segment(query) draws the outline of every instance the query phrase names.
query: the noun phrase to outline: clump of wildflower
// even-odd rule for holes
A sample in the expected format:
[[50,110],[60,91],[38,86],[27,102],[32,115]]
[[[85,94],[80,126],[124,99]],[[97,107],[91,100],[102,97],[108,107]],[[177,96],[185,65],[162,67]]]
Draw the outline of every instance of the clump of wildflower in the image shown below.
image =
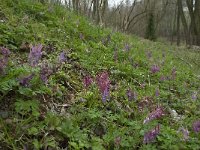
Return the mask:
[[195,121],[192,126],[195,133],[196,133],[200,132],[200,120],[196,121]]
[[61,52],[59,56],[59,62],[61,63],[66,61],[66,57],[65,54],[66,56],[65,52]]
[[4,57],[8,57],[9,56],[11,52],[10,53],[9,49],[2,47],[0,49],[2,50],[0,51],[1,53]]
[[144,121],[143,123],[145,124],[146,123],[150,122],[152,120],[160,118],[164,115],[164,111],[162,107],[158,107],[155,111],[151,112]]
[[104,38],[102,40],[102,44],[104,45],[108,45],[110,43],[111,39],[111,35],[109,34]]
[[82,41],[84,38],[84,37],[83,33],[81,33],[80,32],[79,37]]
[[32,74],[25,77],[21,78],[19,82],[21,86],[28,87],[30,84],[30,82],[34,76],[33,72]]
[[127,42],[124,47],[125,52],[126,51],[130,51],[131,47]]
[[150,70],[151,70],[151,73],[154,74],[160,71],[160,67],[157,65],[153,65]]
[[28,57],[30,65],[32,66],[36,66],[39,62],[40,59],[42,55],[42,50],[43,46],[40,44],[36,46],[32,46],[31,51],[30,49],[29,57]]
[[152,130],[151,130],[146,133],[145,133],[143,141],[144,144],[147,144],[153,142],[159,134],[160,132],[160,125],[155,126]]
[[158,97],[160,96],[160,92],[158,88],[157,88],[155,92],[155,96]]
[[137,96],[136,92],[133,91],[129,88],[126,93],[127,96],[129,101],[133,100],[137,100]]
[[166,77],[165,76],[161,76],[160,79],[160,81],[165,81],[166,79]]
[[103,72],[99,73],[96,77],[96,80],[97,84],[102,96],[102,101],[105,102],[108,100],[109,100],[110,85],[110,83],[109,76],[107,72]]
[[180,128],[179,128],[178,132],[181,132],[183,137],[184,142],[185,141],[189,139],[189,131],[186,129],[182,127]]
[[49,76],[53,73],[53,72],[49,65],[47,64],[49,63],[46,63],[42,64],[40,72],[40,79],[46,84],[48,81]]
[[92,84],[93,80],[91,76],[87,75],[83,78],[83,84],[86,89]]
[[198,95],[197,91],[194,91],[192,94],[192,100],[197,100],[197,95]]
[[3,47],[0,47],[0,55],[1,53],[0,62],[0,73],[3,72],[6,67],[8,63],[8,58],[10,54],[10,51],[7,49]]

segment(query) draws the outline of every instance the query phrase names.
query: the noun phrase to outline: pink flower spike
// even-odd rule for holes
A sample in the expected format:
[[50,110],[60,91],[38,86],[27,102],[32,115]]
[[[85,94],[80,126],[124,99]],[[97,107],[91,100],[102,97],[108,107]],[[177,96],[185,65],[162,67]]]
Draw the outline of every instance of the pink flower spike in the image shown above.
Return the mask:
[[155,111],[151,112],[144,121],[143,123],[145,124],[155,119],[161,118],[164,114],[164,111],[162,107],[158,107]]

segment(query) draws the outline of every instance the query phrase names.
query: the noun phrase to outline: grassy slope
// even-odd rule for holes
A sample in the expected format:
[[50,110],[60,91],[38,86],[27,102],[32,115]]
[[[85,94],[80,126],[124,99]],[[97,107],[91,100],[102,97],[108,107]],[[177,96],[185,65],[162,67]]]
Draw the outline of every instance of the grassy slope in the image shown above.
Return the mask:
[[[68,12],[60,6],[52,5],[46,5],[44,6],[39,3],[26,0],[17,1],[7,0],[0,3],[0,19],[3,20],[0,24],[0,45],[7,47],[11,50],[10,62],[6,69],[4,74],[0,75],[0,96],[1,109],[0,114],[2,118],[0,121],[0,146],[4,149],[19,149],[25,147],[28,149],[39,148],[44,149],[48,147],[55,149],[65,148],[74,149],[90,148],[95,149],[179,149],[188,149],[197,148],[199,144],[199,136],[194,133],[192,129],[192,123],[200,117],[199,104],[199,94],[197,100],[192,100],[192,96],[195,92],[199,93],[199,80],[195,74],[199,72],[190,67],[182,60],[176,57],[183,57],[173,50],[176,48],[160,43],[155,43],[134,37],[127,36],[120,33],[114,33],[110,30],[102,29],[91,24],[85,19]],[[48,84],[44,84],[39,78],[40,68],[31,68],[27,63],[27,58],[29,49],[22,48],[26,42],[30,44],[43,44],[43,56],[40,64],[47,62],[52,70],[57,70],[49,77]],[[98,89],[95,83],[88,89],[84,89],[82,82],[83,77],[89,74],[95,78],[96,74],[102,71],[108,71],[111,82],[110,102],[102,103]],[[157,125],[160,124],[160,133],[154,143],[150,144],[143,144],[143,137],[145,133]],[[165,115],[159,119],[151,121],[147,124],[142,124],[147,115],[160,104],[165,110]],[[35,76],[31,81],[31,86],[25,88],[19,84],[19,79],[34,72]],[[187,128],[190,132],[190,140],[183,142],[181,132],[177,132],[180,127]],[[58,57],[61,51],[66,52],[68,58],[66,63],[59,64]],[[138,95],[135,100],[129,101],[126,92],[130,88]],[[172,69],[176,67],[176,75],[175,79],[160,81],[160,76],[171,77]],[[160,71],[155,74],[150,73],[150,68],[155,64],[161,67]],[[145,104],[145,100],[147,104],[142,112],[138,108],[140,105]],[[179,120],[177,115],[172,113],[173,109],[182,117]],[[131,46],[130,50],[125,50],[125,44]],[[155,91],[159,89],[160,94],[155,97]],[[151,52],[153,57],[149,58],[147,56]]]

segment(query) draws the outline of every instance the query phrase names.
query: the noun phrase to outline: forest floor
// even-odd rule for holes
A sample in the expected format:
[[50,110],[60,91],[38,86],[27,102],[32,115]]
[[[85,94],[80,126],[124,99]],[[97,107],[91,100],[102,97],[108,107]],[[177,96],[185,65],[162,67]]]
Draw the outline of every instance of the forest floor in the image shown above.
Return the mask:
[[48,4],[43,4],[29,0],[7,0],[0,3],[0,103],[0,149],[24,150],[35,149],[49,150],[58,149],[80,149],[105,150],[120,149],[124,150],[141,149],[199,149],[200,141],[200,101],[200,51],[173,46],[160,42],[152,42],[138,37],[130,36],[94,25],[84,18],[66,10],[63,6]]

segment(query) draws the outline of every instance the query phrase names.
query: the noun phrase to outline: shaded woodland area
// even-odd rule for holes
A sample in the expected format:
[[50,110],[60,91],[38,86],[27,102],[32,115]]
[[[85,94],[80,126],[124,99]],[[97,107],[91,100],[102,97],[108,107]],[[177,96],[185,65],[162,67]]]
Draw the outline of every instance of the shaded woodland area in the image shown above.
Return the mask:
[[[116,31],[121,31],[130,34],[135,34],[146,38],[152,40],[156,40],[156,38],[163,38],[175,43],[179,46],[182,41],[188,45],[196,45],[200,46],[200,1],[190,0],[121,0],[121,2],[113,6],[109,6],[109,0],[50,0],[59,3],[63,3],[71,10],[75,10],[79,14],[84,15],[93,20],[98,24],[105,27],[112,27]],[[115,3],[114,1],[110,1],[110,3]]]

